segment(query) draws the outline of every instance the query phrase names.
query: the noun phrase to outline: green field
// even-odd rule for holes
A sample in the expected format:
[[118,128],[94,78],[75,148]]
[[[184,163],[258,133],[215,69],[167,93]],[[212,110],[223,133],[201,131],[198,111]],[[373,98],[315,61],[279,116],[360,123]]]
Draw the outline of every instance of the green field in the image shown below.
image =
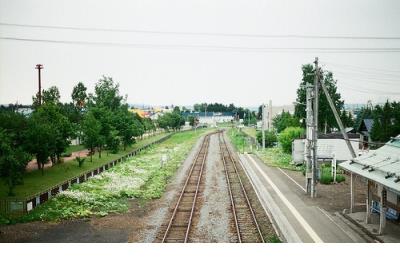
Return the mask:
[[[42,175],[41,171],[37,170],[25,173],[23,177],[24,184],[16,186],[14,191],[17,198],[24,198],[46,190],[73,177],[94,169],[102,165],[124,156],[134,150],[159,139],[167,134],[162,134],[151,137],[139,141],[130,147],[125,151],[121,151],[115,155],[104,151],[101,158],[99,158],[97,152],[93,157],[93,162],[90,162],[90,157],[87,157],[86,160],[81,168],[79,168],[77,162],[74,160],[59,164],[44,170],[44,175]],[[0,198],[5,198],[7,195],[8,188],[2,181],[0,184]]]
[[[191,131],[176,133],[164,142],[144,150],[136,156],[130,158],[126,161],[102,173],[91,178],[86,182],[79,184],[75,184],[70,188],[54,197],[44,204],[39,206],[25,216],[16,219],[10,220],[4,218],[3,223],[26,222],[37,220],[56,221],[61,219],[65,219],[87,217],[94,215],[99,216],[104,216],[110,213],[118,213],[128,211],[128,199],[135,198],[144,201],[161,197],[169,180],[175,173],[185,159],[195,143],[200,136],[209,130],[197,130],[197,132]],[[168,157],[167,162],[161,167],[161,158],[164,156]]]

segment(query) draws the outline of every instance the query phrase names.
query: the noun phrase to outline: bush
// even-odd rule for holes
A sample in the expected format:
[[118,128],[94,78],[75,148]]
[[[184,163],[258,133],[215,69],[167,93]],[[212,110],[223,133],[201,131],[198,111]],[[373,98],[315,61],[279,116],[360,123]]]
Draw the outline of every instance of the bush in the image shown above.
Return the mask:
[[64,153],[60,156],[63,157],[71,157],[72,155],[72,153],[68,152],[69,153]]
[[[331,167],[328,165],[322,165],[321,168],[320,184],[330,184],[333,182],[333,178],[331,174]],[[345,181],[345,177],[341,174],[338,171],[336,177],[336,182],[339,183]]]
[[292,142],[296,139],[300,137],[304,134],[304,129],[299,127],[288,127],[282,132],[280,134],[278,138],[284,152],[289,153],[291,153],[292,149]]
[[[265,131],[265,146],[268,147],[274,147],[277,142],[277,136],[275,132],[276,131],[271,130],[269,131]],[[262,144],[262,131],[258,131],[256,136],[257,140],[257,141],[261,146]]]

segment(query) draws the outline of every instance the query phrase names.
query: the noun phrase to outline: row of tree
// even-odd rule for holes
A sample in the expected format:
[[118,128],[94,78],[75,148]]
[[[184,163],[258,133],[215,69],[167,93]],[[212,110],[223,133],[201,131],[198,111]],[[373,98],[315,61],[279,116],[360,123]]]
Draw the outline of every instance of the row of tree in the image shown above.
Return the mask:
[[359,131],[361,123],[363,119],[373,119],[373,125],[371,130],[370,135],[372,141],[380,142],[384,142],[388,141],[392,137],[398,136],[400,133],[400,102],[395,101],[391,102],[387,101],[384,105],[377,105],[373,107],[366,107],[361,109],[358,114],[355,122],[357,131],[358,129]]
[[72,101],[68,103],[61,103],[59,89],[54,86],[44,90],[40,99],[38,95],[33,97],[32,112],[28,115],[21,114],[15,106],[0,109],[0,173],[1,177],[9,188],[9,194],[12,195],[14,186],[22,182],[21,177],[25,171],[26,165],[32,158],[36,158],[37,166],[43,172],[44,166],[50,159],[53,165],[61,161],[61,157],[74,138],[79,138],[90,151],[91,159],[96,150],[100,158],[103,150],[114,153],[118,152],[120,148],[124,149],[135,142],[135,138],[140,137],[147,131],[155,130],[156,126],[150,119],[141,117],[134,113],[130,112],[125,98],[119,94],[119,84],[114,82],[112,78],[103,76],[96,84],[94,94],[87,93],[87,88],[80,82],[74,88],[71,96]]

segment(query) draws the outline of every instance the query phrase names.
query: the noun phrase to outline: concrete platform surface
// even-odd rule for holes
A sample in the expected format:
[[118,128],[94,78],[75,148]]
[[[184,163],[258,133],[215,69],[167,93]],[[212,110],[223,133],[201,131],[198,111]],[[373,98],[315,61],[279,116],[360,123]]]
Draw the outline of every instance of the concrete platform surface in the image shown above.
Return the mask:
[[266,210],[273,216],[275,224],[278,228],[280,235],[284,238],[286,242],[331,243],[354,242],[368,242],[365,237],[350,227],[340,218],[334,214],[330,213],[318,206],[314,205],[310,205],[302,200],[300,194],[304,193],[304,189],[300,183],[293,183],[294,180],[292,180],[283,174],[285,173],[277,168],[266,166],[259,158],[254,155],[248,154],[241,154],[240,159],[250,178],[253,184],[261,202]]

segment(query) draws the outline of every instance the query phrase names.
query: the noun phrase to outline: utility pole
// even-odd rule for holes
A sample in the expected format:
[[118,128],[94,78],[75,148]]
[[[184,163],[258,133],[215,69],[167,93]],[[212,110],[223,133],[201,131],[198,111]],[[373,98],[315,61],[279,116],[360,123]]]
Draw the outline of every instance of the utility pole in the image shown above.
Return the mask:
[[263,102],[262,107],[262,148],[265,149],[265,105]]
[[313,98],[314,102],[313,111],[313,122],[312,145],[312,168],[311,191],[311,198],[317,197],[316,196],[316,184],[318,177],[319,170],[318,165],[317,149],[318,131],[318,114],[319,96],[319,92],[318,88],[319,84],[319,74],[318,57],[316,57],[315,60],[315,68],[314,89],[314,93]]
[[352,145],[351,144],[347,134],[345,130],[342,122],[338,113],[331,97],[322,81],[323,81],[321,77],[321,83],[320,81],[323,90],[326,96],[331,109],[333,113],[338,124],[344,139],[351,154],[354,159],[356,156],[355,152]]
[[43,69],[43,65],[41,64],[37,64],[35,68],[36,69],[38,69],[38,94],[39,106],[40,106],[42,102],[40,101],[42,101],[41,88],[41,69]]
[[314,122],[313,119],[313,111],[312,107],[313,103],[313,96],[312,98],[313,87],[311,84],[307,84],[306,87],[306,137],[305,148],[306,170],[306,192],[307,194],[311,194],[312,167],[311,152],[312,141],[313,127]]

